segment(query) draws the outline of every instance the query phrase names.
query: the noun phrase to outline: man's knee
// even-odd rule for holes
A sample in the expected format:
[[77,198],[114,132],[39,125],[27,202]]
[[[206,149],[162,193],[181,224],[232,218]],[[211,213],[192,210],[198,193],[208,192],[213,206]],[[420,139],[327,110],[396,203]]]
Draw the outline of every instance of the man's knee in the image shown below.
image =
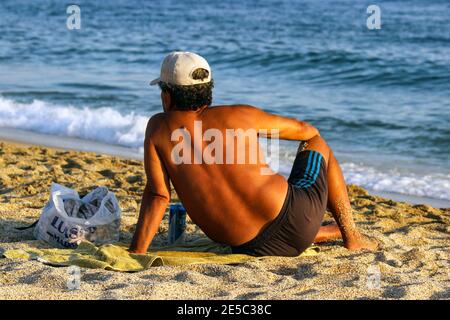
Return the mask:
[[328,164],[329,159],[330,155],[332,152],[325,140],[320,136],[317,135],[309,140],[307,140],[303,146],[303,150],[313,150],[319,152],[324,158],[327,164]]

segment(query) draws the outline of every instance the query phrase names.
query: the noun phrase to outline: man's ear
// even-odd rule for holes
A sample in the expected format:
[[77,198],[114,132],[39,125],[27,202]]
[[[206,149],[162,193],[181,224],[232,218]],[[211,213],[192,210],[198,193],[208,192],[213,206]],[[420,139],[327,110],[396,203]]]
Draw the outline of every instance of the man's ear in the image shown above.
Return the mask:
[[164,111],[169,111],[171,108],[171,97],[169,93],[165,91],[161,91],[161,99]]

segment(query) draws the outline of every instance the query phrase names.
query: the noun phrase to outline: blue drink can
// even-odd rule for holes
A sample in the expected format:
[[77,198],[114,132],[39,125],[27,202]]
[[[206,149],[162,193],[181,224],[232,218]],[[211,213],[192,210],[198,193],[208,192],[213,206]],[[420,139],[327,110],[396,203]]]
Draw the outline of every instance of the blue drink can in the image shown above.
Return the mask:
[[185,242],[186,219],[186,210],[181,203],[179,203],[170,205],[169,219],[168,242],[169,245],[177,244],[181,244]]

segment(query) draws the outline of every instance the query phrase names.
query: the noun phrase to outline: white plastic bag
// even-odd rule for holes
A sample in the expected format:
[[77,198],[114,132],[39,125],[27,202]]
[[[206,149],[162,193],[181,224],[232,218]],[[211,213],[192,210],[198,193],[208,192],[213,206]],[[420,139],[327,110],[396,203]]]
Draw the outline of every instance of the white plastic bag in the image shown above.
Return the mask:
[[[97,244],[102,244],[116,242],[119,240],[119,234],[121,211],[115,195],[104,187],[100,187],[94,190],[81,199],[76,191],[58,184],[52,182],[50,198],[43,210],[39,220],[34,230],[34,235],[36,239],[44,241],[54,246],[62,248],[72,248],[77,247],[82,240],[87,240]],[[86,207],[98,209],[88,219],[77,217],[69,216],[65,209],[64,201],[70,199],[73,203],[86,204]],[[88,205],[90,203],[98,206]]]

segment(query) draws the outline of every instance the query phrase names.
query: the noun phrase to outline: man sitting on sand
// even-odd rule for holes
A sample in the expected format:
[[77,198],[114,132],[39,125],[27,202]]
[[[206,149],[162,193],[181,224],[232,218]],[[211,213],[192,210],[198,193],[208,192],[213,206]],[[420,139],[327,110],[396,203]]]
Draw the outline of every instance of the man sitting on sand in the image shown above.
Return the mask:
[[[147,181],[142,200],[139,218],[130,249],[134,253],[145,253],[158,229],[170,199],[170,180],[192,220],[214,241],[230,245],[234,253],[242,253],[257,256],[297,256],[313,243],[342,237],[346,248],[353,250],[364,249],[375,250],[378,243],[363,236],[357,229],[353,219],[345,182],[339,165],[331,150],[316,128],[306,122],[267,113],[255,107],[246,105],[219,106],[211,107],[213,82],[210,67],[205,59],[196,54],[188,52],[173,52],[166,57],[162,64],[160,77],[150,83],[160,85],[162,103],[164,112],[152,116],[148,123],[144,146],[144,159]],[[248,161],[254,152],[249,141],[238,144],[239,134],[232,136],[231,143],[216,144],[214,155],[204,159],[212,135],[229,137],[231,132],[248,132],[249,129],[258,132],[276,132],[280,139],[301,141],[290,175],[288,179],[272,171],[260,157],[255,161]],[[321,226],[326,208],[331,211],[338,225]],[[180,136],[184,140],[181,144],[188,147],[179,152]],[[244,150],[245,162],[236,154]]]

